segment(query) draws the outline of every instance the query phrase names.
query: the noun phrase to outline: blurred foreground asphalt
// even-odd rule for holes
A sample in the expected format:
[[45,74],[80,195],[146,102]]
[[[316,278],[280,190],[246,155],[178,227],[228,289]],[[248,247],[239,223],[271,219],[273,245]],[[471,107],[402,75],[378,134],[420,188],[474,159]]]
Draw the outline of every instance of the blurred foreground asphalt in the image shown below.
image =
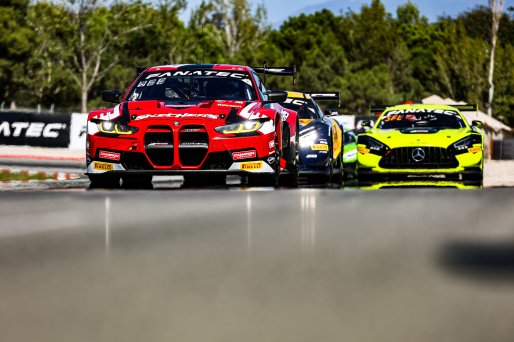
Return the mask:
[[513,341],[514,332],[514,189],[488,189],[465,191],[445,189],[408,189],[368,192],[302,189],[278,191],[229,191],[225,190],[165,192],[160,191],[9,193],[0,193],[0,328],[3,341],[79,342],[146,341],[418,341]]

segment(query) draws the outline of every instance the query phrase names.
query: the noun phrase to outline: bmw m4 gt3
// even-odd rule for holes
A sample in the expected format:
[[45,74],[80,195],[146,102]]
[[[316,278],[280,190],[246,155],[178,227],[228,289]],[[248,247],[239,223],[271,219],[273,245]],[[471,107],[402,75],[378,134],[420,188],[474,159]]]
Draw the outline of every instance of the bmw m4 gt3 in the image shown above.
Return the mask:
[[372,129],[358,136],[358,149],[357,172],[359,180],[371,180],[378,176],[411,175],[444,175],[448,178],[470,179],[480,181],[483,177],[483,135],[479,128],[483,125],[478,121],[473,121],[470,126],[459,110],[475,111],[477,107],[459,105],[449,106],[420,104],[401,105],[378,110],[383,112]]
[[[281,174],[293,185],[297,176],[296,150],[297,120],[295,113],[287,113],[278,103],[286,100],[287,92],[268,91],[254,69],[245,66],[229,65],[166,65],[148,68],[140,73],[125,94],[111,90],[101,93],[104,101],[117,103],[116,107],[92,111],[88,116],[87,147],[87,173],[92,183],[108,187],[120,185],[120,177],[125,185],[150,183],[153,175],[183,175],[186,182],[224,183],[226,174],[247,175],[249,182],[275,186]],[[280,74],[279,70],[275,68],[273,74]],[[261,68],[260,72],[267,72]]]

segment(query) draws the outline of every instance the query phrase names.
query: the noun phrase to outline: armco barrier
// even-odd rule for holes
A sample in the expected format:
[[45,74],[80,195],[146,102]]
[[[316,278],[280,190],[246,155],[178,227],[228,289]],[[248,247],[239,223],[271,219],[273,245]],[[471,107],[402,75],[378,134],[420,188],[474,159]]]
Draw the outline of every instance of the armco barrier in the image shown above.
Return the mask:
[[70,137],[71,115],[64,113],[43,113],[12,111],[2,111],[0,114],[0,144],[7,145],[21,145],[51,147],[69,147],[70,143]]

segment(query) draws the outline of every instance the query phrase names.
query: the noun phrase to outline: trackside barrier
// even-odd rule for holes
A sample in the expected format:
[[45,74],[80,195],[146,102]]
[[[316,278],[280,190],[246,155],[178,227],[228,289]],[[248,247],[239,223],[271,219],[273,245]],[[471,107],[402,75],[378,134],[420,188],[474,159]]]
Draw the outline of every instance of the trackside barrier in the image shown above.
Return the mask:
[[508,139],[506,140],[494,140],[493,143],[493,159],[498,160],[514,160],[514,139]]
[[[0,111],[0,145],[13,145],[43,147],[49,147],[66,148],[85,151],[86,146],[87,114],[81,113],[43,113],[24,111]],[[514,160],[514,139],[507,139],[505,140],[495,140],[494,144],[493,159],[502,160]],[[341,115],[335,119],[340,120],[346,129],[354,129],[358,133],[364,131],[360,126],[361,120],[372,120],[372,124],[376,118],[368,116]]]
[[26,111],[0,111],[0,145],[13,145],[43,147],[51,147],[77,149],[84,150],[86,143],[86,136],[87,114],[77,113],[42,113]]
[[87,119],[88,114],[78,113],[72,113],[71,118],[70,140],[69,147],[71,149],[85,150],[86,146]]
[[0,111],[0,144],[5,145],[20,145],[50,147],[69,147],[70,141],[70,132],[71,118],[70,114],[62,113],[41,113],[18,111]]

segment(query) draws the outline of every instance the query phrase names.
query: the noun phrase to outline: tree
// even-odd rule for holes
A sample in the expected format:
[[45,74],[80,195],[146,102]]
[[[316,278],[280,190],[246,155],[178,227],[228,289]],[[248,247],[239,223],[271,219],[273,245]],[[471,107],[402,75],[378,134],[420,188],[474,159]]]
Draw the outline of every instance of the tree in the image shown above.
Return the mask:
[[25,78],[25,66],[30,55],[34,37],[34,33],[26,23],[27,13],[29,4],[28,0],[10,0],[4,1],[0,4],[0,102],[7,101],[14,103],[19,89],[23,87],[23,81]]
[[490,6],[492,18],[491,45],[489,71],[488,76],[489,94],[487,103],[487,107],[488,115],[492,117],[492,111],[494,96],[494,63],[496,47],[498,32],[501,18],[502,18],[504,7],[504,0],[490,0]]
[[149,24],[138,25],[137,10],[138,3],[131,4],[117,3],[112,4],[109,8],[98,5],[97,0],[81,0],[77,2],[69,0],[69,3],[59,5],[67,15],[62,19],[62,26],[55,32],[45,32],[50,35],[61,52],[59,61],[80,91],[81,105],[81,111],[86,112],[90,92],[96,82],[102,79],[119,61],[119,55],[112,51],[131,33],[141,29]]
[[242,51],[250,48],[254,50],[258,49],[263,45],[268,32],[268,28],[265,23],[266,19],[266,9],[261,5],[257,6],[255,13],[252,13],[250,5],[247,0],[210,0],[208,2],[203,1],[197,10],[193,13],[190,25],[193,29],[204,31],[221,49],[222,53],[221,57],[233,60]]

